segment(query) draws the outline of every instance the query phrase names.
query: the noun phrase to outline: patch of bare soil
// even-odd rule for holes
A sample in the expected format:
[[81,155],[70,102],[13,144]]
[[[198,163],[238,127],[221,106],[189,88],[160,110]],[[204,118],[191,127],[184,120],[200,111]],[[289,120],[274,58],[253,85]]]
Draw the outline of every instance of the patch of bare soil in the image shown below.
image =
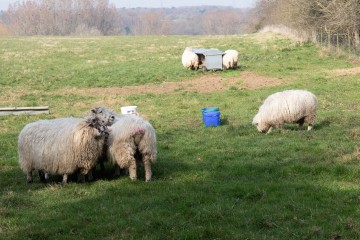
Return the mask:
[[344,69],[340,69],[332,70],[331,73],[335,75],[354,75],[360,73],[360,67],[354,67],[356,68]]
[[79,95],[106,95],[104,96],[115,94],[123,95],[144,94],[150,93],[157,94],[162,94],[183,92],[187,91],[203,93],[222,91],[227,90],[231,87],[235,87],[238,89],[255,89],[270,86],[275,86],[283,83],[282,79],[266,77],[251,71],[242,71],[238,77],[223,78],[216,73],[207,75],[199,78],[180,82],[166,82],[159,84],[144,85],[136,86],[130,86],[106,88],[69,89],[63,90],[59,93],[71,93]]

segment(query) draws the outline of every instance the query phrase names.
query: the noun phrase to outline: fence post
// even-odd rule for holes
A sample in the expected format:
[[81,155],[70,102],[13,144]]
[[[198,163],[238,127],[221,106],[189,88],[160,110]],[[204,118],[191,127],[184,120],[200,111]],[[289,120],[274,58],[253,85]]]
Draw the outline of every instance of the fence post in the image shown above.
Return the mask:
[[324,45],[322,44],[323,40],[322,31],[320,31],[320,46]]

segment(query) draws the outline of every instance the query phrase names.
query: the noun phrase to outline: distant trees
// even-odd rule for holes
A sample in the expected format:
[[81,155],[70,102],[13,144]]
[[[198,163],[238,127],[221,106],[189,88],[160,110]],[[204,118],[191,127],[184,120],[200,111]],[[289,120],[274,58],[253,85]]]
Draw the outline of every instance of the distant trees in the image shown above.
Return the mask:
[[146,11],[132,19],[131,22],[131,26],[130,33],[136,35],[163,35],[170,34],[171,28],[171,23],[167,18],[167,17],[160,13],[155,11]]
[[234,34],[239,33],[240,18],[238,16],[236,12],[229,10],[220,10],[216,11],[213,11],[207,12],[202,15],[201,22],[202,27],[204,35],[205,34]]
[[80,34],[93,31],[103,35],[110,35],[118,32],[117,18],[118,16],[114,5],[110,5],[108,0],[31,0],[19,2],[9,5],[9,9],[5,13],[5,21],[13,33],[17,35],[61,35]]
[[8,10],[3,12],[0,16],[0,20],[14,35],[154,35],[187,34],[197,35],[202,34],[239,34],[245,32],[247,21],[247,11],[240,9],[221,7],[191,7],[164,9],[150,9],[142,8],[126,9],[124,8],[118,9],[107,0],[20,0],[11,5],[10,3]]

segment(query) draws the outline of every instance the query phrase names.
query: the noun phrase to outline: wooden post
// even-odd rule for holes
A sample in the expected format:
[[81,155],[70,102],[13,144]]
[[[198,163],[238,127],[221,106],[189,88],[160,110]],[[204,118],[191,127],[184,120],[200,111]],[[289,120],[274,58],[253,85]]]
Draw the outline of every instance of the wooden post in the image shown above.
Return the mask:
[[320,45],[322,46],[323,45],[323,41],[322,30],[320,32]]
[[0,116],[11,115],[16,115],[27,114],[31,115],[40,114],[49,114],[49,107],[47,106],[42,106],[38,107],[16,107],[0,108]]

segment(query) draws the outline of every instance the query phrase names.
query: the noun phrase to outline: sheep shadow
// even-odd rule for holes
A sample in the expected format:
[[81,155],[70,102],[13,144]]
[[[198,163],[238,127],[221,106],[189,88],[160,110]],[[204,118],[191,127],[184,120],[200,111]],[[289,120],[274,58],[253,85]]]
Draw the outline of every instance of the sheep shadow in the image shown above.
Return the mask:
[[229,121],[228,118],[224,117],[225,118],[221,118],[220,125],[220,126],[229,125]]
[[314,125],[314,129],[319,130],[324,129],[322,128],[326,128],[330,126],[330,121],[326,120],[323,121],[322,121],[319,123]]

